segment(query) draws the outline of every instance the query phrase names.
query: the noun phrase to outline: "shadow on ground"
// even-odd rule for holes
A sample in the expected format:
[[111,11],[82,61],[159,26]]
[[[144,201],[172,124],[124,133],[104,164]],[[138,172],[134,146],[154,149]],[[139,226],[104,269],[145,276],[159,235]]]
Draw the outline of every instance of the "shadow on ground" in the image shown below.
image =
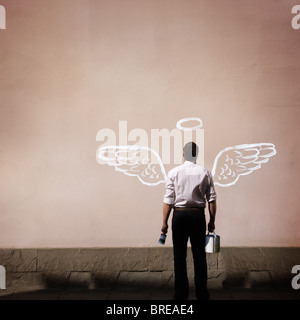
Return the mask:
[[[145,286],[137,285],[122,285],[91,289],[81,284],[73,283],[67,287],[53,287],[54,283],[52,283],[52,286],[46,289],[36,289],[32,288],[19,290],[20,291],[4,290],[0,290],[0,300],[171,300],[173,295],[173,289],[169,287],[157,287],[150,285]],[[300,300],[300,292],[291,288],[259,287],[254,288],[230,287],[219,289],[209,289],[211,300]],[[189,300],[195,300],[195,293],[194,288],[190,288]]]

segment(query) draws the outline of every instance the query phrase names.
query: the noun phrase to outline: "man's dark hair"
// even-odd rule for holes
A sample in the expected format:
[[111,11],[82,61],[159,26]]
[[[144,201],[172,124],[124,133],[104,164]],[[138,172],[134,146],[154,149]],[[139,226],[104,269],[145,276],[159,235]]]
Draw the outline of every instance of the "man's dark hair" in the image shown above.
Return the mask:
[[184,155],[185,160],[195,162],[197,158],[199,150],[199,148],[196,143],[192,142],[188,142],[184,147],[183,149]]

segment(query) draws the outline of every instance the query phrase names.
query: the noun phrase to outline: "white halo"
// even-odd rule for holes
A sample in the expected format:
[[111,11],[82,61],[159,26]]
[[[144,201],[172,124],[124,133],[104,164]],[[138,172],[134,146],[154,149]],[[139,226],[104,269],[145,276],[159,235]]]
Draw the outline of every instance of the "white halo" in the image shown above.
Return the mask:
[[[202,120],[201,119],[196,117],[191,117],[193,118],[184,118],[178,121],[176,125],[177,128],[181,130],[194,130],[202,128],[203,124]],[[199,123],[198,125],[191,127],[186,127],[181,125],[184,123],[189,121],[198,121]]]

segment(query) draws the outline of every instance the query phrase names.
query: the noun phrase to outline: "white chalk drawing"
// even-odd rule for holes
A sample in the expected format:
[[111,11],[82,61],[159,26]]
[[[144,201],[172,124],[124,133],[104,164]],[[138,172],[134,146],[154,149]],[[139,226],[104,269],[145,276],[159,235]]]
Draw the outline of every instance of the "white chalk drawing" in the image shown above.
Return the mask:
[[[166,181],[166,171],[159,155],[156,151],[146,146],[132,145],[113,146],[100,147],[97,151],[96,158],[99,163],[104,163],[115,168],[115,170],[124,173],[125,175],[137,177],[142,184],[150,186],[156,186]],[[271,143],[255,143],[251,144],[245,144],[227,147],[218,153],[214,161],[212,172],[215,185],[222,187],[228,187],[236,184],[240,177],[247,175],[261,168],[262,164],[267,163],[276,153],[275,145]],[[198,118],[185,118],[177,122],[177,128],[181,130],[190,130],[202,127],[202,121]],[[198,121],[199,125],[192,127],[186,127],[181,124],[193,120]]]
[[[176,125],[177,128],[181,130],[184,130],[189,131],[198,129],[202,128],[203,124],[202,120],[200,118],[194,117],[190,117],[192,118],[184,118],[178,121]],[[198,125],[190,127],[184,126],[182,124],[190,121],[197,121],[198,123]]]
[[228,187],[236,183],[241,176],[251,174],[252,172],[261,168],[261,165],[268,162],[270,157],[274,156],[276,154],[276,150],[274,145],[270,143],[259,143],[255,144],[247,144],[239,145],[231,147],[227,147],[219,152],[215,159],[212,171],[212,175],[214,180],[214,184],[223,187]]
[[155,186],[161,183],[165,183],[166,177],[166,173],[160,157],[156,151],[144,146],[130,145],[124,146],[106,146],[98,149],[97,154],[97,159],[102,160],[108,165],[115,167],[115,170],[123,173],[129,176],[135,176],[144,184],[150,186]]

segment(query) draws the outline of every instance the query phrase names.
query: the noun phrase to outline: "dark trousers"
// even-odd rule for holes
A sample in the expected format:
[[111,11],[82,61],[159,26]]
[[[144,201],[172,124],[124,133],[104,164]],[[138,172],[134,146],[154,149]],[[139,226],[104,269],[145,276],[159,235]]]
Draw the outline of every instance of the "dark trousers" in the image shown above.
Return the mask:
[[190,240],[194,263],[194,279],[197,299],[208,299],[207,282],[207,268],[205,246],[206,220],[205,219],[204,208],[184,208],[179,210],[175,208],[173,213],[172,224],[173,251],[174,255],[175,288],[175,294],[174,299],[179,300],[184,300],[188,299],[189,291],[189,286],[186,261],[188,238]]

